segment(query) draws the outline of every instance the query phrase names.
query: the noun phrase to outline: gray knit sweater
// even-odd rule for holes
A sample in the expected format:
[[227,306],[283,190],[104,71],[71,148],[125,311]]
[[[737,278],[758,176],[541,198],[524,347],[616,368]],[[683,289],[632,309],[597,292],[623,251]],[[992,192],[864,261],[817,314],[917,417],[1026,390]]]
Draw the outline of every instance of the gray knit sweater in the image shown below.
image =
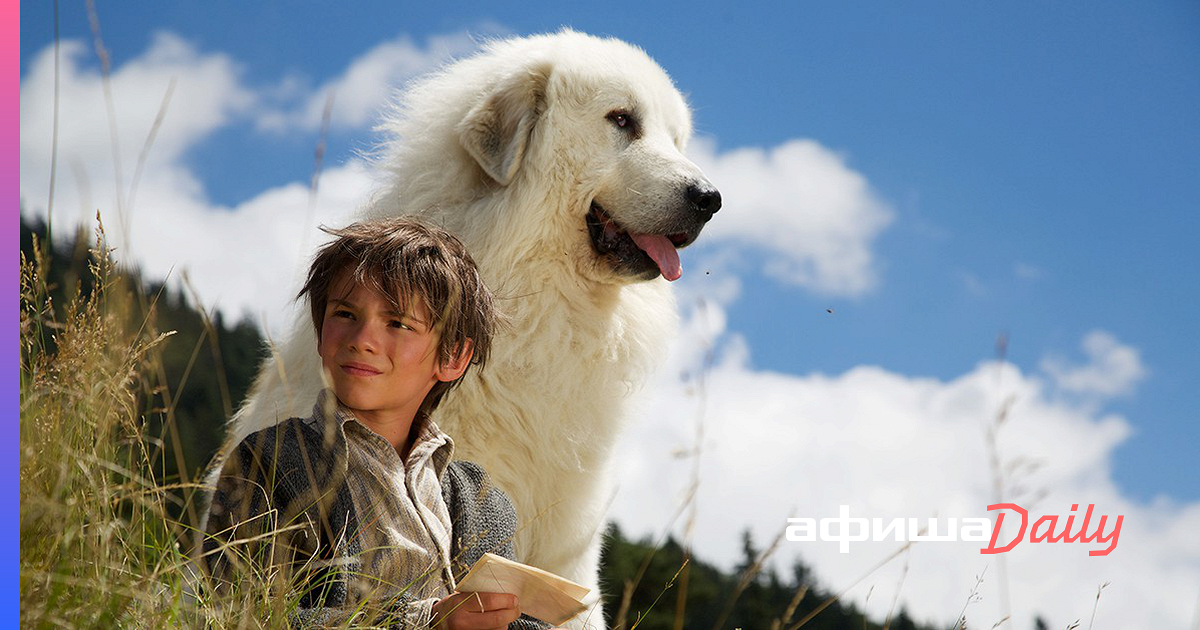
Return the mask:
[[[292,583],[302,589],[293,625],[308,626],[341,625],[359,604],[348,587],[347,577],[360,574],[361,543],[355,534],[359,529],[358,513],[347,485],[347,445],[342,431],[318,431],[297,417],[250,435],[235,448],[225,463],[215,491],[202,545],[207,566],[218,582],[235,582],[248,561],[261,566],[276,566],[298,574]],[[508,496],[490,483],[484,470],[471,462],[455,461],[450,464],[442,481],[442,492],[452,523],[451,559],[459,576],[486,552],[513,558],[512,538],[518,521]],[[372,597],[370,612],[380,618],[363,620],[396,628],[412,627],[414,598],[400,585],[392,591]],[[525,615],[509,628],[524,630],[548,626]],[[284,530],[270,537],[263,533]]]

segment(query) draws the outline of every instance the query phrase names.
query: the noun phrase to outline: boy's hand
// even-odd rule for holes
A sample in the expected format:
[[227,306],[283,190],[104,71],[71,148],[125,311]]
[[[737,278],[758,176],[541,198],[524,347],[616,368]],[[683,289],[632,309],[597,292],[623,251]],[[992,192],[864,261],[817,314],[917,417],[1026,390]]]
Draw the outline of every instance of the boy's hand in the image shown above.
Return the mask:
[[432,609],[435,628],[450,630],[502,630],[521,616],[516,595],[504,593],[455,593],[435,603]]

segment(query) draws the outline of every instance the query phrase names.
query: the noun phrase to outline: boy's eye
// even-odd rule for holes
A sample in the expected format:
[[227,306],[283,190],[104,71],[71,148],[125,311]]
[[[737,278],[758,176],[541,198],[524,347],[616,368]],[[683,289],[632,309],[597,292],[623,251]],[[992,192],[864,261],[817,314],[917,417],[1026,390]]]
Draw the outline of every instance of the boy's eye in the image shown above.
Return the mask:
[[353,318],[353,314],[349,311],[345,309],[335,309],[332,314],[333,317],[346,318]]
[[398,328],[408,330],[412,330],[412,328],[403,322],[399,320],[392,320],[389,325],[394,328]]

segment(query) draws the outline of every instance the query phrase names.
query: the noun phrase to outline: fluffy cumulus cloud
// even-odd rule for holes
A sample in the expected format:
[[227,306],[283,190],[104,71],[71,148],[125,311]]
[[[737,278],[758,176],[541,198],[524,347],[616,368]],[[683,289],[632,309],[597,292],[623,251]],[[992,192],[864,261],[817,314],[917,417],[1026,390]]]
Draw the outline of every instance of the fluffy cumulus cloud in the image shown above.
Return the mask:
[[1060,390],[1074,394],[1103,397],[1129,394],[1146,373],[1137,349],[1122,344],[1108,332],[1097,330],[1089,333],[1081,344],[1089,361],[1082,365],[1071,365],[1059,356],[1047,357],[1042,363],[1042,369],[1052,376]]
[[[323,84],[302,100],[298,106],[284,111],[268,111],[259,116],[258,123],[261,128],[275,131],[299,128],[317,128],[321,123],[328,100],[332,94],[334,106],[330,114],[331,124],[347,128],[360,128],[369,126],[376,121],[380,108],[397,88],[414,78],[452,59],[473,52],[478,46],[477,38],[464,32],[432,37],[422,47],[406,35],[375,46],[354,60],[341,75]],[[503,29],[496,26],[484,26],[478,33],[501,33]]]
[[[60,225],[93,226],[96,210],[100,208],[111,245],[116,248],[118,260],[139,266],[150,278],[180,278],[186,274],[206,305],[215,305],[232,314],[248,313],[277,330],[287,311],[296,271],[314,243],[313,229],[318,223],[343,223],[371,188],[371,180],[359,161],[324,172],[318,197],[311,196],[307,183],[299,182],[266,190],[233,208],[211,204],[203,185],[181,158],[188,148],[247,116],[260,95],[242,82],[238,63],[223,54],[202,52],[177,36],[159,33],[145,53],[113,68],[110,82],[113,122],[110,126],[101,72],[85,58],[91,51],[80,42],[64,41],[61,52],[58,174],[53,219]],[[52,142],[53,52],[49,47],[35,58],[21,84],[21,180],[23,207],[36,215],[47,215]]]
[[[63,41],[60,51],[58,150],[53,216],[61,235],[74,226],[93,227],[98,208],[119,261],[137,265],[149,278],[188,278],[204,304],[232,315],[249,314],[273,335],[281,332],[293,315],[292,296],[299,283],[298,272],[320,238],[315,226],[345,224],[366,200],[375,184],[363,161],[354,158],[323,172],[315,197],[305,180],[265,189],[233,207],[215,204],[184,158],[189,149],[234,125],[265,127],[282,124],[315,127],[320,124],[326,93],[336,93],[332,122],[344,127],[368,127],[389,96],[390,89],[454,56],[469,52],[476,43],[463,33],[430,38],[423,47],[404,37],[377,45],[352,62],[343,73],[311,92],[277,85],[256,87],[245,84],[239,62],[219,52],[207,52],[173,34],[159,33],[142,55],[114,63],[108,86],[111,97],[111,123],[104,82],[90,46],[80,41]],[[21,83],[21,185],[23,210],[44,217],[48,214],[55,84],[53,48],[47,47],[33,59]]]
[[689,153],[719,187],[725,200],[725,211],[706,229],[706,242],[716,241],[753,247],[767,254],[766,271],[779,279],[826,295],[855,296],[869,291],[878,280],[872,249],[873,240],[894,219],[892,210],[873,194],[866,177],[850,168],[843,157],[812,140],[792,140],[770,149],[742,148],[719,153],[712,139],[698,138]]
[[[179,37],[160,32],[144,54],[113,69],[110,84],[112,123],[99,69],[87,62],[92,49],[79,41],[62,42],[58,127],[58,179],[56,207],[69,216],[94,213],[97,207],[128,210],[131,183],[145,154],[142,182],[163,180],[186,196],[199,194],[199,184],[185,171],[175,166],[185,150],[227,123],[254,102],[254,95],[240,84],[238,65],[224,54],[202,54]],[[54,129],[54,51],[49,46],[32,60],[28,74],[21,79],[21,148],[20,153],[22,198],[33,209],[44,211],[49,195],[49,179]],[[151,151],[144,150],[153,133]],[[156,129],[160,112],[165,113]]]
[[[676,535],[682,537],[684,517],[672,522],[679,505],[661,501],[665,495],[683,500],[692,481],[698,478],[697,521],[691,537],[697,553],[730,568],[740,557],[739,533],[748,526],[761,548],[785,530],[788,517],[835,518],[844,504],[854,518],[937,518],[943,535],[949,518],[991,518],[999,480],[1001,496],[1029,510],[1030,524],[1043,514],[1069,515],[1072,504],[1096,505],[1089,534],[1101,514],[1109,515],[1105,533],[1111,532],[1115,515],[1124,516],[1117,547],[1109,556],[1088,556],[1102,544],[1031,544],[1028,538],[1004,555],[980,555],[987,542],[919,542],[879,570],[873,567],[904,544],[893,541],[853,543],[844,555],[836,542],[783,542],[774,560],[784,569],[796,556],[811,565],[825,587],[836,592],[856,584],[846,595],[881,617],[899,600],[918,618],[950,624],[962,608],[980,575],[979,597],[965,612],[974,627],[989,627],[1004,616],[1001,584],[1007,584],[1015,628],[1031,627],[1037,614],[1058,628],[1090,615],[1097,588],[1107,582],[1096,617],[1110,627],[1184,627],[1191,617],[1200,585],[1200,545],[1193,533],[1200,524],[1200,504],[1138,503],[1121,495],[1110,474],[1113,450],[1132,432],[1128,420],[1101,412],[1103,396],[1125,391],[1141,368],[1136,351],[1105,333],[1091,333],[1085,342],[1090,361],[1064,373],[1092,375],[1077,381],[1052,373],[1027,373],[1008,363],[986,362],[950,381],[902,375],[879,367],[861,366],[840,374],[785,374],[752,369],[747,344],[726,328],[722,300],[737,293],[727,288],[691,309],[667,366],[647,389],[644,403],[618,451],[620,485],[612,514],[630,533],[658,535],[674,522]],[[1067,385],[1093,394],[1087,401],[1065,401],[1056,391]],[[678,454],[694,447],[700,435],[699,461]],[[685,288],[683,304],[697,304]],[[1005,528],[1001,544],[1016,535]]]

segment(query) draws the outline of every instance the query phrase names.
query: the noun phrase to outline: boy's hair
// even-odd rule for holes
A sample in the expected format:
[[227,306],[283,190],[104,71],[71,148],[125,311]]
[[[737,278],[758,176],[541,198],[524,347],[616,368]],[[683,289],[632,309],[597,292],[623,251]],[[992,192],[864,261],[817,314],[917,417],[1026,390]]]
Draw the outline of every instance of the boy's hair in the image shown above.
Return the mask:
[[[483,283],[473,260],[459,240],[443,229],[426,225],[410,218],[388,218],[354,223],[342,229],[320,228],[337,238],[319,250],[309,270],[306,282],[296,298],[308,297],[318,341],[334,281],[344,272],[349,272],[349,280],[385,296],[400,313],[411,312],[412,298],[419,298],[427,307],[431,316],[430,328],[438,333],[437,360],[444,364],[456,356],[466,342],[473,345],[472,363],[482,367],[486,362],[499,317],[492,294]],[[461,378],[451,382],[436,382],[420,408],[428,413],[437,407],[445,393],[457,385]]]

